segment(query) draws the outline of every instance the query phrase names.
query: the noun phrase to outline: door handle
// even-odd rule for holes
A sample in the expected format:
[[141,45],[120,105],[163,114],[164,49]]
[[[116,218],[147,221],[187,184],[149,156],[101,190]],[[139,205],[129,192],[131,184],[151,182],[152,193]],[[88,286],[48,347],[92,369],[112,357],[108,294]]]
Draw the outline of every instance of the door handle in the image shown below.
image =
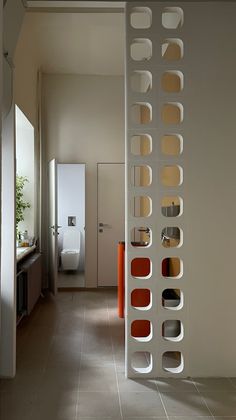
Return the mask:
[[58,229],[63,227],[58,225],[57,226],[53,225],[49,227],[51,228],[49,229]]
[[99,227],[105,228],[103,227],[107,228],[110,228],[111,226],[111,225],[100,222],[99,225]]

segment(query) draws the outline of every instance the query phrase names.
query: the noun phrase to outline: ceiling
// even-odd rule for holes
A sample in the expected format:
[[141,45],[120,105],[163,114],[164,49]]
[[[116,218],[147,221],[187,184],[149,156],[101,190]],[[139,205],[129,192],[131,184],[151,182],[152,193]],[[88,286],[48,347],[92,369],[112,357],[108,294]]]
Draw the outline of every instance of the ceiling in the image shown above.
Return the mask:
[[124,14],[122,13],[61,13],[49,13],[27,12],[25,17],[21,33],[21,36],[30,43],[33,50],[37,49],[37,54],[39,58],[42,71],[48,73],[63,73],[86,74],[109,75],[122,75],[124,72]]

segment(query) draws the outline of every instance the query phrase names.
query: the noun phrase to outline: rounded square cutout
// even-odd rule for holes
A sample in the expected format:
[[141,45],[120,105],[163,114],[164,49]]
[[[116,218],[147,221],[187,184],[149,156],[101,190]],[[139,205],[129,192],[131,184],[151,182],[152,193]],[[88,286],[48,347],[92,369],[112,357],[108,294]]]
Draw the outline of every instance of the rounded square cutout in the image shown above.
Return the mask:
[[146,7],[136,7],[131,10],[130,18],[130,22],[131,26],[135,29],[147,29],[151,27],[152,21],[152,13],[150,9]]
[[131,45],[130,48],[130,52],[131,58],[135,61],[147,61],[151,59],[152,55],[152,43],[149,39],[143,38],[138,38],[133,40]]
[[146,187],[151,185],[152,181],[152,171],[150,167],[151,166],[144,165],[140,166],[136,165],[131,168],[131,183],[133,186],[140,187]]
[[171,227],[166,227],[162,230],[161,237],[162,246],[166,248],[172,248],[179,247],[182,245],[183,241],[183,233],[181,229],[177,227]]
[[184,80],[183,73],[179,71],[169,70],[170,71],[166,71],[162,76],[161,83],[162,89],[164,92],[171,93],[178,93],[183,90],[183,82]]
[[131,293],[131,303],[132,307],[133,307],[140,310],[146,310],[150,309],[152,303],[151,300],[151,291],[148,289],[134,289]]
[[151,242],[151,230],[147,227],[134,227],[131,231],[131,242],[132,246],[137,247],[146,247],[150,246]]
[[132,215],[135,217],[148,217],[151,215],[152,211],[152,201],[150,197],[146,196],[135,196],[132,201],[131,203],[132,207]]
[[177,165],[173,165],[167,166],[168,165],[161,167],[161,182],[163,186],[168,187],[175,187],[180,186],[183,182],[183,171],[181,167]]
[[131,274],[133,277],[140,278],[149,278],[151,274],[151,261],[149,258],[143,257],[136,257],[138,258],[134,258],[131,262]]
[[162,276],[168,278],[174,278],[178,279],[178,278],[182,277],[183,273],[183,264],[180,258],[176,257],[167,257],[162,260],[162,267],[161,272],[162,270]]
[[145,93],[149,92],[152,88],[152,74],[148,71],[134,71],[131,76],[131,87],[132,91],[139,93]]
[[140,320],[134,320],[131,325],[131,336],[137,340],[138,341],[143,342],[147,342],[151,340],[152,338],[153,333],[152,332],[152,323],[148,320],[142,320],[138,319]]
[[181,8],[177,7],[165,7],[162,13],[162,26],[166,29],[175,29],[179,28],[183,25],[184,15],[183,11]]
[[152,139],[150,135],[146,134],[138,134],[140,135],[135,135],[131,137],[131,153],[134,155],[144,156],[150,154],[152,150]]
[[152,120],[152,108],[150,104],[144,103],[136,103],[131,106],[131,112],[132,122],[135,124],[143,124],[141,125],[149,124]]
[[167,288],[169,289],[165,289],[162,294],[162,306],[167,309],[172,310],[178,310],[182,308],[183,306],[183,292],[179,289]]
[[175,38],[170,38],[164,40],[161,48],[162,58],[167,61],[177,61],[183,58],[184,52],[183,41],[179,39]]
[[161,211],[163,216],[168,217],[177,217],[181,215],[183,211],[183,199],[178,196],[166,196],[162,198],[161,203]]
[[173,124],[177,125],[182,123],[183,121],[184,116],[184,112],[182,104],[175,102],[171,102],[173,103],[165,103],[162,108],[162,120],[164,124],[169,124],[173,125]]
[[177,134],[167,134],[163,136],[161,140],[161,150],[162,154],[170,156],[177,156],[181,154],[183,150],[183,138],[181,135]]
[[168,341],[173,341],[177,342],[182,340],[184,335],[183,329],[183,325],[181,321],[179,320],[167,320],[163,322],[162,327],[162,332],[163,338],[167,340]]
[[131,357],[131,366],[134,371],[140,374],[144,374],[149,373],[152,371],[153,367],[153,358],[151,353],[147,351],[137,351],[139,352],[134,352]]
[[167,351],[169,352],[165,352],[162,357],[162,364],[163,370],[164,370],[171,373],[175,373],[177,374],[182,372],[184,368],[184,361],[182,353],[178,351]]

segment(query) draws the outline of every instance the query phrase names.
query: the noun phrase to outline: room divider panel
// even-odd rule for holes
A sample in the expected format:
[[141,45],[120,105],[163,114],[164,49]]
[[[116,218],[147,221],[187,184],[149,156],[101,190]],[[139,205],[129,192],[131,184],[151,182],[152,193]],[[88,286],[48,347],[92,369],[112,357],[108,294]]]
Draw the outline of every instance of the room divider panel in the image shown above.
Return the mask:
[[[186,336],[187,332],[185,323],[187,298],[184,273],[184,196],[184,146],[185,92],[184,79],[185,75],[184,58],[185,37],[184,32],[184,7],[167,3],[127,2],[126,13],[126,189],[127,196],[126,255],[126,376],[131,377],[186,376],[187,355],[185,349]],[[138,300],[133,299],[138,293],[144,296],[139,305],[133,303]],[[133,265],[143,267],[138,272],[132,269]]]

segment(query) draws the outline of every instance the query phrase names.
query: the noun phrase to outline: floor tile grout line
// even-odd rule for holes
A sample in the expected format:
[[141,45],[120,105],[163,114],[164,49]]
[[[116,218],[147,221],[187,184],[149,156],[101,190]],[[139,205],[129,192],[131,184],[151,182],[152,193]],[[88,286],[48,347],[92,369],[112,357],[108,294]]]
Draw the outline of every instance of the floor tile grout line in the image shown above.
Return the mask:
[[122,420],[124,419],[123,415],[121,403],[121,399],[119,387],[117,371],[116,363],[115,359],[114,350],[114,346],[111,331],[111,329],[110,316],[108,303],[106,298],[106,304],[107,310],[108,320],[110,335],[111,344],[112,348],[112,352],[113,360],[115,371],[116,381],[117,387],[117,391],[119,403],[120,415]]
[[198,393],[203,400],[206,406],[209,411],[210,414],[213,419],[215,419],[215,418],[207,403],[205,399],[199,390],[195,382],[194,378],[192,378],[192,379],[194,386],[196,389]]
[[157,383],[157,379],[153,380],[155,381],[155,385],[159,396],[164,410],[165,412],[166,418],[169,420],[169,416],[163,400],[161,393],[159,390],[158,384]]

